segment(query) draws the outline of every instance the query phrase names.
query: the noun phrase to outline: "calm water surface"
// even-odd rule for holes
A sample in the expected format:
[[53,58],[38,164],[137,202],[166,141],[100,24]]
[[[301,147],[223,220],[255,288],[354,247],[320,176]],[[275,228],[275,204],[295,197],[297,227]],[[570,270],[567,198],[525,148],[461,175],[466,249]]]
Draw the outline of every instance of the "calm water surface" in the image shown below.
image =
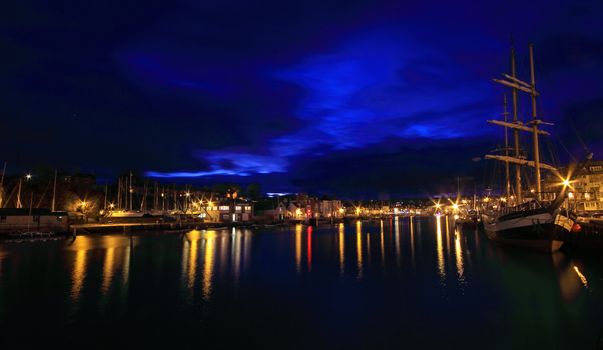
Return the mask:
[[193,231],[186,234],[164,234],[84,236],[61,241],[26,243],[0,243],[0,345],[10,348],[60,346],[71,348],[160,347],[187,348],[339,348],[594,349],[603,329],[603,258],[595,256],[582,256],[561,252],[551,255],[528,252],[497,246],[473,230],[458,231],[446,217],[389,220],[314,227],[298,226],[288,229]]

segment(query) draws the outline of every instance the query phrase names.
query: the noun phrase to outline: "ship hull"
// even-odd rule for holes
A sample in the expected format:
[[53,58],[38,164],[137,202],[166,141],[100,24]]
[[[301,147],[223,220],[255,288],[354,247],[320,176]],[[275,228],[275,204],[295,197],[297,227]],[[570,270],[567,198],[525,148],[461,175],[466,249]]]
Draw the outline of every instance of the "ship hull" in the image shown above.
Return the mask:
[[544,252],[553,252],[559,250],[563,245],[574,223],[572,219],[559,214],[552,214],[545,212],[544,213],[526,214],[526,215],[503,220],[492,215],[482,214],[482,220],[484,229],[489,239],[504,244],[536,250]]

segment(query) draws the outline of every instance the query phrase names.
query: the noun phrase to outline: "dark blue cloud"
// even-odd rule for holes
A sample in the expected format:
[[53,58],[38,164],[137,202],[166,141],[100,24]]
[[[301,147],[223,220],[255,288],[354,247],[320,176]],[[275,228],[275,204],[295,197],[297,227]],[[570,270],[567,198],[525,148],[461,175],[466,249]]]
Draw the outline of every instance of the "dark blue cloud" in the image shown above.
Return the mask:
[[[101,3],[28,3],[10,5],[2,14],[0,43],[7,54],[0,58],[0,112],[5,116],[0,133],[0,147],[11,150],[6,156],[9,163],[28,168],[31,163],[55,164],[64,167],[77,166],[109,177],[129,167],[165,181],[195,181],[199,183],[218,181],[262,182],[268,190],[331,190],[359,195],[371,192],[408,193],[423,180],[432,187],[457,173],[478,172],[483,163],[466,165],[460,152],[478,156],[499,144],[501,131],[487,125],[484,121],[501,115],[503,89],[492,84],[491,78],[508,71],[508,50],[512,35],[518,49],[519,75],[527,77],[527,40],[536,42],[537,82],[542,95],[540,111],[544,119],[558,123],[553,130],[572,151],[578,146],[571,124],[598,148],[602,147],[588,125],[595,125],[600,110],[603,51],[602,4],[598,1],[475,2],[469,1],[404,2],[322,1],[287,2],[204,1],[146,2],[144,7],[126,1]],[[528,118],[530,111],[527,99],[521,98],[521,118]],[[423,160],[435,157],[446,160],[442,166]],[[353,171],[359,162],[368,165],[364,172]]]

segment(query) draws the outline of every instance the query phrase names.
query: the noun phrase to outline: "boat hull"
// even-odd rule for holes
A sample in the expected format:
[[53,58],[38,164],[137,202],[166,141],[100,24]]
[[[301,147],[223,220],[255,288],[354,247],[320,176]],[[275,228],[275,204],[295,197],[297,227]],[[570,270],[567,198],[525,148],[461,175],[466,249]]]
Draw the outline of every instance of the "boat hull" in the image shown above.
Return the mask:
[[567,238],[574,223],[572,219],[559,214],[542,213],[534,214],[506,220],[500,220],[492,215],[482,214],[482,220],[484,229],[489,239],[504,244],[536,250],[544,252],[553,252],[559,250]]

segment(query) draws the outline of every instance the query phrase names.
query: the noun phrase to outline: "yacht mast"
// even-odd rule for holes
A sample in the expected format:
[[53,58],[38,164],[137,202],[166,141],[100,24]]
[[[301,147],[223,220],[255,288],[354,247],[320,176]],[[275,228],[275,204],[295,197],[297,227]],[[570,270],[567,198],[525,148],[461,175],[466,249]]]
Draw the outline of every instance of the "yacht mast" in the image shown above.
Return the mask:
[[122,183],[122,179],[120,175],[118,178],[117,201],[117,205],[120,210],[121,210],[121,197]]
[[4,162],[4,165],[2,175],[0,181],[0,208],[4,207],[3,206],[3,202],[4,196],[3,198],[4,192],[4,188],[3,186],[4,180],[7,164],[7,162]]
[[52,209],[51,207],[52,212],[55,212],[56,196],[56,192],[57,174],[57,170],[55,170],[54,179],[53,190],[52,205]]
[[108,188],[108,183],[106,183],[105,186],[104,204],[104,210],[108,209],[107,208],[107,204]]
[[133,209],[133,192],[132,181],[132,177],[133,175],[131,170],[130,172],[129,179],[129,210],[132,211]]
[[21,197],[21,195],[22,179],[20,176],[19,181],[18,189],[17,200],[16,207],[18,208],[22,208]]

